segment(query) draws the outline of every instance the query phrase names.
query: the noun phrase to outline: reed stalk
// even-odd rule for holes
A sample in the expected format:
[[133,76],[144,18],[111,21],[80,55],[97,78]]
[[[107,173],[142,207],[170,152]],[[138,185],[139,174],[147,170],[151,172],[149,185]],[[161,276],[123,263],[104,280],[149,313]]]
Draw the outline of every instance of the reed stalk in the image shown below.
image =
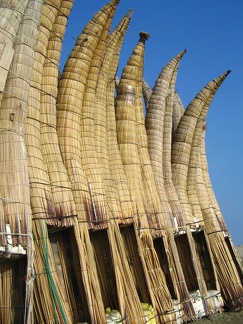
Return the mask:
[[106,174],[104,174],[106,169],[105,164],[105,160],[99,160],[99,152],[105,145],[105,134],[99,134],[99,125],[101,125],[103,121],[102,110],[96,107],[96,92],[98,83],[98,79],[102,63],[104,58],[106,41],[117,6],[119,1],[109,1],[104,11],[100,11],[100,17],[103,21],[103,28],[100,35],[92,58],[90,64],[82,101],[82,105],[80,118],[81,132],[82,136],[80,138],[82,148],[81,152],[81,162],[89,184],[92,188],[92,197],[96,210],[97,216],[100,222],[98,226],[100,228],[107,227],[108,214],[106,196],[104,185],[104,179],[106,179]]
[[[98,76],[95,98],[96,115],[95,113],[95,131],[96,151],[99,164],[103,174],[102,174],[106,196],[107,198],[108,210],[112,211],[112,218],[114,217],[118,219],[121,218],[122,214],[116,183],[112,177],[110,165],[111,156],[109,156],[108,141],[108,131],[109,131],[107,111],[107,89],[109,86],[109,75],[114,54],[122,45],[131,17],[131,11],[129,11],[119,23],[111,34],[107,37],[105,54]],[[114,118],[111,122],[115,125],[114,100],[114,87],[113,90],[113,114]]]
[[208,99],[212,100],[214,95],[225,78],[228,74],[224,74],[219,77],[205,86],[197,95],[191,102],[186,109],[184,113],[176,130],[175,136],[173,141],[172,154],[172,172],[173,176],[172,179],[178,195],[180,201],[185,211],[184,216],[184,220],[185,224],[191,224],[195,222],[192,215],[191,206],[189,202],[186,189],[190,155],[193,137],[198,119],[203,108],[207,103]]
[[[146,38],[144,33],[142,33],[139,40],[124,69],[117,89],[116,106],[117,133],[118,143],[125,172],[127,176],[128,186],[132,199],[135,204],[133,208],[137,208],[137,215],[135,215],[136,235],[138,247],[145,276],[147,283],[151,301],[156,311],[163,312],[166,308],[173,309],[171,297],[165,282],[165,278],[153,245],[148,222],[146,215],[146,198],[142,178],[136,136],[137,132],[136,128],[137,124],[136,119],[136,112],[137,80],[139,76],[139,64],[144,52],[144,46]],[[166,315],[162,314],[159,318],[166,318],[172,320],[175,314]],[[139,84],[142,88],[142,83]]]
[[69,14],[72,8],[73,0],[66,1],[61,1],[61,2],[56,15],[49,38],[44,62],[41,85],[40,112],[40,123],[41,149],[44,162],[46,166],[49,178],[55,211],[54,217],[48,220],[48,225],[59,226],[70,226],[74,224],[73,217],[77,216],[71,190],[71,185],[62,158],[59,146],[56,125],[56,109],[58,89],[59,71],[59,63],[63,39]]
[[163,164],[164,154],[164,123],[166,104],[167,100],[171,95],[171,91],[174,86],[172,83],[173,75],[176,77],[176,72],[179,62],[177,58],[172,59],[161,72],[154,85],[150,99],[146,108],[147,111],[145,123],[146,127],[148,142],[148,149],[156,184],[162,206],[161,212],[164,219],[166,229],[175,227],[171,207],[168,200],[167,194],[165,189]]
[[[109,165],[112,178],[116,186],[120,203],[122,215],[122,219],[119,221],[126,224],[133,222],[133,216],[136,212],[132,206],[130,194],[129,192],[127,178],[123,166],[121,156],[119,149],[117,138],[117,131],[115,111],[114,89],[116,88],[116,74],[118,67],[120,53],[124,38],[125,34],[121,31],[121,36],[114,51],[114,53],[110,65],[106,93],[107,134],[108,147],[109,161]],[[126,18],[123,19],[130,19],[131,11],[129,11]],[[114,32],[118,32],[115,29]]]

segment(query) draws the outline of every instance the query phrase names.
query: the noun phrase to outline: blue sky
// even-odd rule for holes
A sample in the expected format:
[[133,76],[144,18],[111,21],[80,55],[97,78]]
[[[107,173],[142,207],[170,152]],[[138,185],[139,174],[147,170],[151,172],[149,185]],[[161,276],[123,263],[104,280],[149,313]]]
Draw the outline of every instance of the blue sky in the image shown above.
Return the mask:
[[[117,23],[130,8],[134,9],[133,15],[121,53],[119,75],[138,40],[139,31],[147,31],[151,36],[146,45],[144,76],[151,88],[164,65],[173,57],[182,50],[186,48],[187,52],[181,61],[176,88],[185,107],[205,85],[219,75],[230,69],[232,71],[218,91],[210,108],[207,120],[206,148],[210,175],[215,193],[229,231],[236,246],[243,243],[243,151],[242,147],[243,135],[243,43],[242,39],[243,31],[243,0],[205,0],[201,1],[189,0],[153,0],[147,1],[129,0],[121,0],[115,16],[113,26]],[[108,0],[91,0],[87,1],[75,0],[73,8],[69,18],[67,31],[65,35],[61,60],[61,67],[63,66],[77,38],[87,23],[100,8],[108,2]]]

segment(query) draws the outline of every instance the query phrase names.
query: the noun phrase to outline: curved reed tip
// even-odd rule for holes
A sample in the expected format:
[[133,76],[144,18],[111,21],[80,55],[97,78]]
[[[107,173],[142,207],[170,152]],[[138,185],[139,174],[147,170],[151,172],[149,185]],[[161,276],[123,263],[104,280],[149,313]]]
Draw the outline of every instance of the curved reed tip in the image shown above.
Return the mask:
[[178,54],[176,58],[179,60],[182,58],[187,51],[185,48],[184,50],[183,50]]
[[126,15],[128,18],[131,18],[133,14],[133,11],[135,10],[131,9],[130,9]]
[[146,32],[140,32],[139,34],[140,38],[139,41],[145,43],[145,41],[151,36]]
[[230,74],[231,72],[231,70],[228,70],[226,73],[226,75]]

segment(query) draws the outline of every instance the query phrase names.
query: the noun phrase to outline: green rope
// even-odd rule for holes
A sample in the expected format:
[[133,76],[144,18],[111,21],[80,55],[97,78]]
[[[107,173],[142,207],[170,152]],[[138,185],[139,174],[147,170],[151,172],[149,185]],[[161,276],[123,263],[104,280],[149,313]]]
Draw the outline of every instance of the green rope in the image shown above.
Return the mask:
[[[41,248],[37,240],[36,241],[44,264],[47,277],[49,283],[50,293],[54,314],[55,324],[59,324],[58,316],[57,315],[57,311],[55,303],[55,297],[57,302],[63,318],[65,324],[68,324],[68,322],[61,302],[53,276],[50,269],[49,258],[48,250],[47,245],[47,235],[46,238],[46,242],[45,240],[43,231],[41,223],[41,221],[39,218],[39,227],[41,235],[42,245],[43,243],[43,248]],[[46,223],[45,224],[46,228],[45,229],[48,233],[47,228]],[[34,234],[33,232],[33,236],[35,236]]]

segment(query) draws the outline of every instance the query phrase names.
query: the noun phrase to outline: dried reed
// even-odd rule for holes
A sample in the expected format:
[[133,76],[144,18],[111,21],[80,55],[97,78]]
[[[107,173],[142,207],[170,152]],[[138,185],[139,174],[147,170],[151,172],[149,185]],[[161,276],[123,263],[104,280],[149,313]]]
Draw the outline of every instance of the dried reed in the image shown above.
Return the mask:
[[55,213],[52,218],[48,220],[48,225],[59,226],[69,226],[74,224],[72,217],[76,216],[75,207],[71,190],[71,185],[69,181],[66,169],[64,165],[60,151],[56,129],[56,104],[58,89],[59,67],[59,62],[63,39],[69,14],[73,4],[73,0],[71,1],[61,1],[60,6],[57,11],[56,15],[48,41],[48,45],[46,51],[43,69],[41,85],[40,123],[41,148],[44,162],[46,166],[49,177],[53,200],[55,208]]

